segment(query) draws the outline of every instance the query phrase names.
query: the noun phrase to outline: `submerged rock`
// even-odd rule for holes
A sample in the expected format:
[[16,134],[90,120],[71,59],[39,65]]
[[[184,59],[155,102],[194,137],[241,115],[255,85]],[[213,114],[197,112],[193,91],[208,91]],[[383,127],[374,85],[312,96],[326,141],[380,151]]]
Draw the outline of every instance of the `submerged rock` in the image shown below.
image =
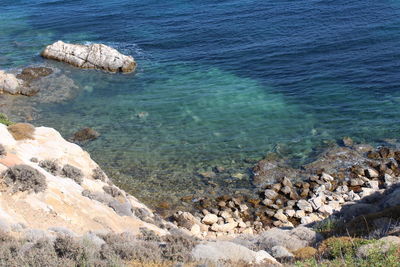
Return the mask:
[[91,128],[83,128],[75,133],[71,139],[73,142],[77,142],[79,143],[84,142],[91,141],[98,138],[100,135],[98,132]]
[[17,78],[22,80],[28,82],[28,83],[39,79],[42,77],[45,77],[53,73],[53,70],[49,68],[43,67],[29,67],[24,69],[23,69],[21,73],[16,76]]
[[132,57],[124,55],[112,48],[102,44],[92,44],[86,45],[65,43],[61,41],[56,42],[47,46],[41,54],[44,58],[52,59],[64,62],[80,68],[91,69],[99,69],[111,72],[122,72],[126,73],[133,72],[136,67],[136,63]]

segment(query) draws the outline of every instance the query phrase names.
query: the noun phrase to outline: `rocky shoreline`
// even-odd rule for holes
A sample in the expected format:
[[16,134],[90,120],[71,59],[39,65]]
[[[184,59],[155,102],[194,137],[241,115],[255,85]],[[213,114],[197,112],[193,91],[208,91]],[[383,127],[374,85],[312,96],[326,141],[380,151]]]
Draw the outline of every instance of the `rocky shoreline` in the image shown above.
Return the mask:
[[[126,192],[117,187],[81,147],[67,141],[54,129],[34,126],[26,123],[0,122],[0,242],[4,242],[0,254],[0,266],[9,265],[15,256],[10,252],[16,242],[22,246],[17,248],[18,260],[25,261],[24,251],[39,252],[45,240],[55,266],[63,266],[76,263],[89,249],[82,244],[89,242],[93,250],[86,266],[110,266],[117,257],[119,266],[139,260],[139,266],[154,260],[162,267],[180,263],[235,266],[247,265],[276,266],[325,254],[328,240],[334,235],[340,235],[344,230],[350,237],[365,234],[365,229],[357,224],[360,217],[364,218],[368,231],[387,229],[380,240],[385,245],[378,248],[387,253],[392,245],[400,246],[400,238],[391,234],[394,226],[392,219],[400,219],[396,210],[400,205],[400,150],[396,144],[376,148],[365,144],[356,144],[348,136],[321,154],[316,160],[297,169],[290,166],[276,154],[270,153],[250,170],[252,182],[256,193],[251,196],[238,192],[231,195],[188,196],[181,199],[192,208],[193,212],[178,211],[170,217],[163,218]],[[18,102],[12,103],[19,95],[39,97],[40,101],[54,101],[70,97],[50,89],[57,86],[57,79],[70,79],[54,69],[36,66],[23,69],[20,73],[0,72],[0,112],[12,113],[19,108]],[[115,51],[96,45],[87,46],[66,44],[57,42],[45,49],[58,54],[57,59],[79,67],[100,69],[113,72],[129,72],[134,70],[136,63]],[[71,141],[79,143],[97,138],[100,134],[86,127],[73,136]],[[211,183],[217,172],[224,173],[223,167],[215,167],[213,171],[198,173]],[[98,53],[100,64],[81,65],[82,53],[88,58]],[[368,251],[373,245],[368,242],[356,248],[361,258],[368,258]],[[326,234],[316,230],[327,222],[336,222]],[[122,65],[117,67],[109,63],[110,59],[119,58]],[[31,255],[27,262],[29,266],[32,259],[42,264],[43,260]],[[68,92],[78,91],[72,80]],[[111,51],[111,57],[102,55],[104,51]],[[25,114],[19,113],[16,117],[30,118]],[[236,173],[236,177],[241,180],[244,174]],[[72,252],[67,248],[71,246],[77,248]],[[11,264],[22,264],[18,261]]]
[[[393,195],[389,193],[400,181],[399,173],[400,151],[389,147],[381,147],[375,150],[370,145],[352,144],[347,146],[337,147],[326,152],[318,159],[301,169],[285,168],[278,164],[276,159],[263,159],[253,167],[253,179],[258,182],[270,180],[274,183],[259,186],[260,198],[246,198],[240,195],[233,196],[225,195],[214,198],[204,198],[198,201],[198,212],[193,215],[185,212],[177,212],[173,217],[177,225],[187,228],[195,235],[206,237],[213,237],[225,235],[232,236],[243,233],[259,233],[274,227],[294,227],[298,225],[307,225],[320,221],[337,214],[348,219],[360,215],[366,209],[356,210],[349,208],[356,203],[366,207],[370,205],[370,212],[400,204],[396,199],[398,192]],[[375,208],[370,203],[378,199],[381,201]],[[304,178],[299,180],[298,176]]]

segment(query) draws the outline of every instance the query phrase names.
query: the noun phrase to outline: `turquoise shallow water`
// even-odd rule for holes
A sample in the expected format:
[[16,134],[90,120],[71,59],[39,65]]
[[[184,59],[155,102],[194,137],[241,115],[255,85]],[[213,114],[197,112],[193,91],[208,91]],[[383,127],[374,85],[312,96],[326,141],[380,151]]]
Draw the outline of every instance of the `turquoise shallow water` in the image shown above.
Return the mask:
[[[84,147],[120,183],[140,198],[150,202],[214,188],[196,174],[216,166],[225,166],[227,173],[216,178],[217,189],[230,192],[243,188],[251,188],[247,169],[256,160],[271,151],[277,152],[298,166],[311,160],[322,149],[343,136],[350,136],[360,142],[380,143],[383,138],[398,138],[400,102],[400,51],[400,5],[395,1],[263,1],[186,1],[108,1],[104,4],[89,0],[85,1],[13,1],[3,0],[0,4],[0,68],[17,68],[30,64],[49,64],[67,72],[82,89],[78,98],[65,103],[39,106],[44,115],[34,124],[54,127],[67,137],[80,128],[90,126],[102,133],[102,137]],[[96,71],[78,70],[65,65],[41,59],[38,55],[44,46],[59,39],[70,42],[103,42],[135,57],[139,65],[136,74],[112,75]],[[243,179],[229,178],[238,171],[246,175]]]

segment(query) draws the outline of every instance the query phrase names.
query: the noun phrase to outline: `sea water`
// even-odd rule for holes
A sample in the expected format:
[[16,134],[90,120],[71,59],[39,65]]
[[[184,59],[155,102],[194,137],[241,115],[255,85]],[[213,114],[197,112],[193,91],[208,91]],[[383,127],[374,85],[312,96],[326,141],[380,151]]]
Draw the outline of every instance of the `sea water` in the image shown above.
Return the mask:
[[[317,0],[303,1],[257,1],[243,0],[221,1],[152,1],[118,0],[100,1],[0,0],[0,69],[13,69],[35,64],[48,64],[67,72],[81,88],[79,97],[67,102],[37,106],[44,115],[32,123],[56,128],[67,138],[82,127],[91,127],[101,133],[100,138],[83,146],[116,182],[149,204],[164,200],[173,201],[182,196],[211,190],[233,192],[238,189],[252,189],[249,167],[269,152],[275,152],[295,166],[309,162],[321,151],[344,136],[349,136],[358,142],[380,143],[385,139],[397,139],[399,134],[400,95],[400,4],[396,1]],[[79,70],[64,64],[42,59],[39,55],[44,46],[58,40],[76,43],[104,43],[134,57],[139,66],[134,74],[111,74],[93,70]],[[199,173],[209,171],[216,166],[224,167],[226,171],[212,180],[202,178]]]

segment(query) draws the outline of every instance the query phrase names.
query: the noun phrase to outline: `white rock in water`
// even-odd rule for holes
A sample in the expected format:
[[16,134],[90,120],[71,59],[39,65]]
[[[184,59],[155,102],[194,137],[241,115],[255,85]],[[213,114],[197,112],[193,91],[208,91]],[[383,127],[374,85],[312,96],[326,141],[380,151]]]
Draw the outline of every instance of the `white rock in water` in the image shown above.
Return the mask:
[[79,68],[94,69],[99,69],[111,72],[122,72],[126,73],[134,71],[137,65],[133,58],[134,57],[124,55],[112,48],[102,44],[92,44],[86,45],[65,43],[61,41],[56,42],[47,46],[41,54],[44,58],[52,59],[68,63]]
[[23,85],[23,81],[17,78],[16,77],[14,74],[7,73],[1,70],[0,71],[0,93],[3,92],[4,92],[15,95],[20,93],[20,90]]

